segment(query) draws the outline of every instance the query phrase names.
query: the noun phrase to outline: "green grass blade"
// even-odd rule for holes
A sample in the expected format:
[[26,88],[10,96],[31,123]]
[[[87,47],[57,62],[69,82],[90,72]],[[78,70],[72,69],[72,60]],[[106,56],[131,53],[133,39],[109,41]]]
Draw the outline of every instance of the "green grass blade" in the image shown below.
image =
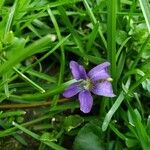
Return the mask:
[[125,141],[126,139],[125,135],[118,130],[111,122],[109,125],[112,130],[113,130],[115,134],[117,134],[119,138]]
[[13,66],[19,63],[26,58],[36,53],[37,53],[42,50],[46,48],[46,46],[48,46],[51,42],[51,36],[50,35],[46,36],[36,41],[27,47],[25,48],[20,51],[20,49],[17,50],[19,51],[15,50],[16,53],[12,56],[10,56],[9,60],[0,66],[0,76],[4,73],[11,69],[12,67]]
[[[121,104],[125,97],[123,91],[122,91],[113,105],[106,115],[103,122],[102,126],[102,130],[105,131],[106,131],[107,127],[108,127],[109,123],[110,122],[112,117]],[[139,79],[136,83],[131,86],[129,90],[128,90],[126,95],[128,95],[134,91],[139,85],[140,84],[147,78],[150,77],[150,74],[147,74],[145,75]]]
[[[62,82],[64,77],[65,63],[65,59],[64,46],[62,45],[60,46],[61,50],[61,56],[60,65],[61,63],[60,69],[60,71],[58,83],[59,86]],[[55,17],[52,12],[51,9],[48,9],[48,13],[52,21],[56,31],[59,41],[63,40],[62,39],[61,33],[57,22]]]
[[84,55],[84,51],[82,43],[80,39],[80,38],[77,33],[74,29],[74,28],[71,23],[66,13],[64,8],[60,6],[59,9],[58,9],[61,15],[63,21],[66,26],[66,28],[67,26],[70,31],[76,43],[79,48],[80,52]]
[[147,27],[149,31],[150,34],[150,4],[148,0],[139,0],[142,11],[147,25]]
[[42,38],[41,36],[36,29],[32,24],[30,24],[27,26],[37,37]]
[[72,4],[82,1],[80,0],[71,0],[73,1],[67,0],[57,0],[59,1],[49,3],[49,7],[51,8],[64,5],[68,4]]
[[28,94],[24,94],[21,96],[14,95],[10,95],[11,100],[19,100],[21,99],[27,101],[33,101],[31,100],[38,101],[46,100],[44,99],[47,98],[51,95],[54,95],[60,93],[67,87],[77,81],[75,80],[71,80],[69,81],[64,83],[59,86],[58,86],[51,88],[44,93],[40,93]]
[[115,84],[116,68],[116,60],[115,62],[116,58],[116,9],[117,5],[116,7],[117,3],[116,0],[108,0],[107,4],[108,12],[107,28],[108,29],[107,32],[107,37],[108,45],[107,43],[108,51],[108,58],[111,64],[111,70],[112,76],[114,80],[114,84]]
[[36,65],[40,62],[42,61],[54,52],[63,44],[67,41],[70,36],[70,33],[69,35],[63,38],[61,38],[63,39],[59,41],[54,47],[55,48],[53,48],[44,55],[37,61],[33,64],[32,63],[29,67],[25,68],[25,70],[23,71],[25,71],[32,67]]
[[[87,1],[88,0],[83,0],[84,4],[89,15],[93,24],[94,25],[98,23],[98,22],[91,9]],[[107,49],[107,43],[103,34],[99,26],[98,31],[100,36],[106,49]]]
[[92,51],[92,46],[94,42],[94,41],[96,38],[98,31],[99,25],[100,24],[96,23],[93,28],[92,32],[89,37],[86,48],[87,51]]
[[[45,80],[49,82],[56,83],[56,78],[48,75],[44,73],[36,71],[37,70],[30,69],[25,72],[28,73],[30,75],[37,77],[37,78]],[[25,68],[26,67],[21,67],[21,69],[24,73]]]
[[17,69],[14,67],[13,68],[18,75],[24,80],[27,82],[33,87],[42,93],[46,92],[45,91],[43,88],[36,83],[30,79]]
[[[33,81],[26,76],[21,72],[17,68],[13,67],[13,69],[24,80],[29,83],[31,86],[40,91],[41,93],[44,93],[46,91],[41,87]],[[6,60],[2,58],[1,58],[3,61],[6,62]],[[4,87],[5,87],[5,84],[7,84],[7,82],[4,84]],[[9,95],[7,96],[7,93],[6,94],[7,97],[9,97]],[[5,73],[4,75],[6,75]],[[9,88],[7,87],[7,89]],[[5,80],[4,80],[5,81]],[[7,81],[7,80],[6,81]],[[6,91],[6,90],[5,90]],[[9,91],[8,91],[9,92]],[[8,93],[9,94],[9,93]]]
[[[60,112],[56,111],[55,112],[51,112],[48,114],[33,120],[29,121],[30,122],[26,122],[22,124],[20,125],[22,126],[26,126],[24,127],[29,126],[35,124],[44,120],[50,118],[54,115]],[[14,134],[17,129],[16,127],[13,127],[9,128],[3,131],[0,131],[0,137],[3,137],[8,136]]]
[[[54,52],[63,44],[67,41],[70,36],[69,34],[68,36],[67,36],[63,38],[62,39],[62,40],[57,43],[54,47],[55,48],[53,48],[44,55],[34,63],[22,70],[22,73],[37,65],[38,64],[53,53]],[[8,80],[10,81],[5,81],[4,83],[0,85],[1,86],[6,82],[10,82],[14,80],[19,76],[17,75],[13,76],[13,77]]]
[[5,112],[1,114],[0,113],[0,118],[3,118],[15,116],[25,115],[26,113],[26,112],[22,110],[19,110],[15,111],[11,111]]
[[14,15],[18,1],[19,0],[15,0],[13,7],[11,8],[9,16],[7,22],[4,34],[4,40],[6,38],[7,34],[10,30],[12,23]]
[[[64,76],[65,64],[65,59],[64,46],[62,45],[60,46],[61,52],[60,66],[60,70],[58,82],[58,87],[63,81]],[[62,39],[61,33],[57,22],[55,17],[52,12],[51,9],[48,9],[48,13],[52,21],[56,31],[59,41],[63,40]],[[59,95],[56,95],[53,101],[53,105],[56,105],[57,103],[57,101],[59,97]]]
[[138,117],[136,112],[134,111],[128,101],[128,106],[130,114],[132,118],[134,126],[134,131],[135,129],[139,142],[140,142],[143,149],[144,150],[149,150],[150,140],[150,138],[147,133],[144,126],[143,125],[141,121]]
[[121,45],[117,52],[116,57],[116,62],[117,62],[121,52],[123,49],[123,48],[131,38],[132,37],[128,37]]
[[110,121],[111,121],[111,119],[114,114],[121,104],[124,99],[124,94],[125,93],[121,92],[117,99],[111,108],[106,115],[103,122],[102,127],[102,131],[106,131]]
[[41,140],[39,135],[34,133],[35,132],[32,132],[24,127],[14,122],[12,122],[13,125],[18,128],[24,132],[37,140],[42,142],[43,143],[44,143],[50,147],[56,150],[66,150],[64,148],[50,141],[46,142],[48,141],[43,141]]
[[[9,94],[9,89],[7,81],[4,85],[4,89],[6,97],[9,98],[10,92]],[[8,79],[8,74],[7,73],[3,75],[3,81],[9,80]]]

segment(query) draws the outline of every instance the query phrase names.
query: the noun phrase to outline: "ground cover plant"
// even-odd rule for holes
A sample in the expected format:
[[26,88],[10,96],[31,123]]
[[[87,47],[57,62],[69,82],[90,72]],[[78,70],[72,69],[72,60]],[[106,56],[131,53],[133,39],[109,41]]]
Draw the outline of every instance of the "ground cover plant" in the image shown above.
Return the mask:
[[150,96],[150,13],[150,5],[148,0],[44,0],[1,0],[0,3],[0,150],[6,150],[10,149],[15,150],[48,150],[52,149],[59,150],[120,150],[124,149],[128,150],[150,150],[150,104],[149,100]]

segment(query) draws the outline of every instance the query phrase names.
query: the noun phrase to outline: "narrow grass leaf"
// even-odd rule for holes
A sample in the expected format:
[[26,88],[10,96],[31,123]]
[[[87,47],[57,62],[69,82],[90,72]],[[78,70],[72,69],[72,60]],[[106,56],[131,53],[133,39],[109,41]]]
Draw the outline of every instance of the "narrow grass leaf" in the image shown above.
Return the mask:
[[[64,77],[65,63],[65,57],[64,46],[62,45],[60,46],[61,52],[60,66],[60,70],[58,82],[58,87],[63,81]],[[52,21],[56,31],[59,41],[61,41],[62,38],[60,29],[56,19],[51,10],[52,9],[48,9],[48,13]],[[57,101],[59,97],[59,95],[56,95],[53,101],[53,104],[56,105],[57,103]]]
[[20,49],[17,50],[19,51],[15,50],[18,52],[15,56],[14,58],[14,55],[9,58],[9,60],[0,66],[0,76],[4,73],[11,69],[12,67],[13,66],[24,60],[26,58],[36,53],[37,53],[43,49],[51,43],[51,36],[50,35],[43,37],[44,38],[38,40],[31,44],[27,47],[20,51]]
[[128,103],[129,111],[132,118],[133,123],[135,127],[134,130],[136,131],[138,138],[139,142],[140,142],[143,149],[144,150],[149,150],[150,140],[150,138],[147,133],[145,129],[145,128],[141,122],[141,121],[137,115],[135,111],[134,111],[129,103],[128,101]]
[[[35,124],[44,120],[50,118],[54,115],[60,112],[56,111],[55,112],[51,112],[48,114],[33,120],[29,121],[30,122],[26,122],[22,124],[20,125],[22,126],[29,126]],[[0,137],[3,137],[8,136],[14,134],[17,129],[17,127],[13,127],[9,128],[3,131],[0,131]]]
[[120,132],[111,122],[109,125],[110,127],[119,138],[125,141],[126,139],[125,135]]
[[[8,84],[9,83],[5,82],[4,87],[5,94],[8,99],[10,94],[9,92],[9,89]],[[3,75],[3,81],[7,81],[8,79],[8,74],[7,73]]]
[[16,111],[11,111],[5,112],[0,115],[0,118],[5,118],[14,116],[18,116],[25,115],[27,113],[23,110],[18,110]]
[[108,44],[107,45],[108,49],[107,53],[108,51],[108,58],[111,63],[111,70],[112,76],[114,80],[114,84],[115,84],[116,70],[116,6],[117,8],[116,4],[117,6],[116,0],[108,0],[107,4],[108,12],[107,28],[108,29],[107,32],[107,40]]
[[40,62],[42,61],[54,52],[63,44],[67,41],[70,36],[70,33],[69,35],[63,38],[61,38],[63,39],[59,41],[54,47],[55,48],[53,48],[49,51],[43,56],[39,59],[33,64],[32,64],[26,68],[25,68],[24,72],[25,71],[32,67],[36,65]]
[[93,28],[92,32],[89,37],[86,48],[88,52],[89,51],[93,51],[92,50],[91,48],[94,42],[94,41],[96,38],[98,31],[99,25],[100,24],[96,23]]
[[58,0],[58,1],[50,3],[49,2],[49,6],[50,8],[64,5],[68,4],[72,4],[82,1],[80,0],[71,0],[73,1],[67,0]]
[[80,52],[84,55],[84,51],[82,43],[80,39],[80,38],[77,33],[74,29],[74,28],[71,23],[66,13],[65,9],[61,6],[59,7],[58,8],[58,9],[61,15],[63,21],[66,26],[66,28],[67,26],[70,31],[76,43],[79,48]]
[[[87,0],[83,0],[83,2],[90,17],[93,24],[94,25],[98,23],[99,25],[99,23],[93,13],[93,12],[88,3]],[[99,26],[98,31],[100,36],[103,42],[105,48],[107,49],[107,43],[103,34]]]
[[19,100],[21,99],[25,101],[41,101],[46,99],[44,98],[48,98],[50,96],[54,95],[58,93],[60,93],[67,87],[77,81],[75,80],[71,80],[69,81],[64,83],[58,86],[56,86],[52,88],[51,88],[44,93],[40,93],[28,94],[24,94],[20,96],[14,95],[10,95],[11,100]]
[[103,122],[102,127],[102,131],[106,131],[109,124],[112,118],[112,117],[121,104],[124,99],[124,94],[125,93],[121,92],[117,99],[106,115]]
[[[30,69],[25,72],[28,73],[30,75],[37,77],[37,78],[42,79],[49,82],[56,83],[56,78],[41,72],[35,71],[37,70]],[[25,67],[21,67],[21,70],[24,71]]]
[[150,4],[148,0],[139,0],[142,11],[147,25],[147,27],[149,31],[150,34]]
[[26,81],[33,87],[42,93],[46,92],[45,91],[43,88],[33,81],[26,76],[17,69],[14,67],[13,68],[18,75],[24,80]]
[[56,150],[66,150],[64,148],[50,141],[46,142],[47,141],[43,141],[41,140],[39,135],[34,133],[22,126],[14,122],[12,122],[13,125],[18,128],[24,132],[37,140],[42,142],[49,146],[50,147]]
[[[40,63],[42,61],[54,52],[64,43],[67,41],[70,36],[69,34],[68,36],[67,36],[63,38],[62,39],[62,40],[57,43],[54,47],[55,48],[53,48],[49,51],[43,56],[34,63],[22,70],[22,74],[23,73],[33,67]],[[0,84],[0,86],[2,86],[5,82],[9,82],[8,83],[14,80],[19,76],[17,74],[12,77],[8,79],[10,80],[4,82],[4,83]]]
[[[62,82],[64,77],[65,63],[65,57],[64,48],[63,44],[60,46],[61,50],[61,56],[60,65],[61,63],[59,77],[58,84],[59,86]],[[61,32],[59,28],[59,26],[56,19],[51,10],[52,9],[48,9],[48,13],[52,21],[56,31],[59,41],[63,40],[62,39]]]
[[13,134],[14,138],[19,142],[21,143],[19,144],[22,144],[24,146],[28,146],[28,144],[25,139],[21,136],[17,134]]
[[121,52],[123,49],[123,48],[131,38],[132,37],[128,37],[121,45],[116,54],[116,62],[117,62]]
[[20,125],[14,122],[12,122],[13,125],[18,128],[22,131],[29,135],[37,140],[41,139],[40,138],[40,136],[34,133]]
[[6,26],[4,34],[4,40],[6,38],[7,34],[10,30],[14,16],[14,14],[16,9],[17,3],[18,5],[18,0],[15,0],[14,4],[10,10],[10,14],[9,14]]
[[116,87],[118,83],[118,82],[124,68],[126,57],[126,52],[123,51],[120,56],[118,61],[117,68],[116,82]]
[[30,24],[27,26],[37,37],[41,38],[41,36],[36,29],[32,24]]

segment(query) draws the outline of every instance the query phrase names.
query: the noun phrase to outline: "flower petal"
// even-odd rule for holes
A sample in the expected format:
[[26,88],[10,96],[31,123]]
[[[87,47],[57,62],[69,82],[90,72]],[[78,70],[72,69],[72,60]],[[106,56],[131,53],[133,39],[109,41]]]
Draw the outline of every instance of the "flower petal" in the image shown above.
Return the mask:
[[85,113],[89,113],[91,110],[93,103],[93,98],[90,92],[86,90],[82,91],[79,93],[80,108],[81,111]]
[[115,95],[113,92],[112,86],[110,82],[106,81],[103,82],[95,84],[93,89],[91,90],[94,94],[108,97],[114,97]]
[[108,72],[108,70],[107,70],[110,65],[110,63],[109,62],[105,62],[103,63],[99,65],[98,65],[89,71],[88,75],[90,79],[94,80],[93,81],[105,79],[109,78],[110,76]]
[[75,96],[79,91],[80,93],[81,89],[78,83],[75,83],[71,85],[64,91],[63,96],[67,98],[68,98]]
[[70,62],[70,67],[73,77],[78,80],[81,79],[86,79],[87,77],[86,72],[83,66],[78,64],[77,62],[73,61]]

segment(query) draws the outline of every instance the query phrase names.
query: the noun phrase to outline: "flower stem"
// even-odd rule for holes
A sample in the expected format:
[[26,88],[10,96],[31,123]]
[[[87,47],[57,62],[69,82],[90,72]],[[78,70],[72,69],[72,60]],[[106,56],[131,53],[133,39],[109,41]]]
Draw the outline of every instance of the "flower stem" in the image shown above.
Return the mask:
[[[49,102],[44,102],[40,103],[42,102],[38,103],[40,102],[29,104],[26,103],[22,104],[2,104],[0,105],[0,109],[7,109],[22,108],[32,108],[36,107],[47,106],[51,105],[52,101],[47,101]],[[63,103],[71,100],[69,99],[60,99],[59,98],[58,103]]]

